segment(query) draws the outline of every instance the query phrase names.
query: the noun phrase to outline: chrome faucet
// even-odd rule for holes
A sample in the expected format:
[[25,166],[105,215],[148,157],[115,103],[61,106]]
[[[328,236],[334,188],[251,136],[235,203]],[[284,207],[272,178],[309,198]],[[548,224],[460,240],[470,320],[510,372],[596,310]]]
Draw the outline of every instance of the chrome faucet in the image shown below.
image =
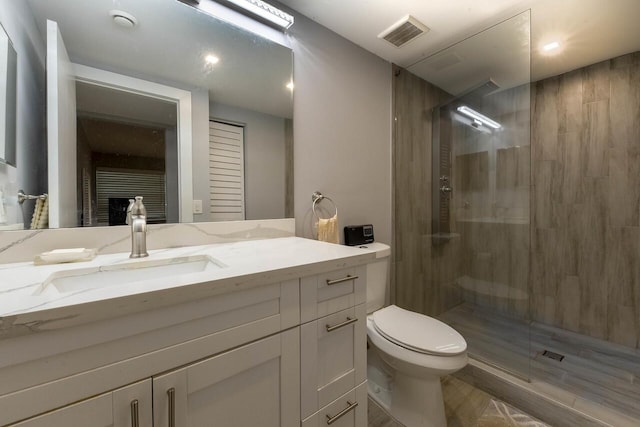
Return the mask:
[[143,198],[142,196],[136,196],[134,201],[132,198],[127,209],[127,222],[131,227],[131,236],[132,250],[129,258],[140,258],[149,256],[149,255],[146,249],[146,235],[147,229],[146,218],[147,214],[146,209],[142,202]]

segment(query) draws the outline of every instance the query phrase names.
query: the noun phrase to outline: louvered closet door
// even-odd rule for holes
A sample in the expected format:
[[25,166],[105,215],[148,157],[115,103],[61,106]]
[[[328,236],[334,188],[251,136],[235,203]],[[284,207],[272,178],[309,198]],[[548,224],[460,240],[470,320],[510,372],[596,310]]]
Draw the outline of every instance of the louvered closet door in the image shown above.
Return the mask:
[[244,183],[244,127],[231,125],[210,120],[210,170],[209,174],[210,196],[210,212],[212,220],[216,221],[233,220],[245,220]]

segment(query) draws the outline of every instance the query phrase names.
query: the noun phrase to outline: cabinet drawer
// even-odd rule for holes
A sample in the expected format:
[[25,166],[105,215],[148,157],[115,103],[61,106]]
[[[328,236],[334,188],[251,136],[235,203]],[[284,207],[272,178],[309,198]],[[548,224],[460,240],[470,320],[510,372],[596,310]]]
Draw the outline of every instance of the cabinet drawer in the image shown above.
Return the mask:
[[366,303],[338,312],[301,326],[301,414],[302,418],[309,416],[365,380],[366,372]]
[[302,427],[325,427],[330,424],[333,427],[367,427],[367,385],[366,381],[327,405],[314,414],[302,421]]
[[301,279],[300,299],[301,303],[301,322],[305,323],[348,308],[366,302],[366,266],[359,266],[308,277]]

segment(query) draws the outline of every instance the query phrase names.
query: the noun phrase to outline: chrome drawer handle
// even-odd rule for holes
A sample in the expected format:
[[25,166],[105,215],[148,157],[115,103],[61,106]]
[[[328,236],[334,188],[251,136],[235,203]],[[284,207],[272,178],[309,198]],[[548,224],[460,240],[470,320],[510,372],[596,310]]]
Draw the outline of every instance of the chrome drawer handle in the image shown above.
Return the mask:
[[348,276],[339,279],[331,280],[327,279],[325,283],[329,286],[333,285],[352,280],[358,279],[358,278],[357,274],[356,276],[346,275]]
[[169,427],[175,427],[175,388],[170,388],[167,392],[168,397],[169,401],[168,414],[169,419],[168,422]]
[[138,407],[139,405],[138,400],[133,400],[130,405],[131,407],[131,426],[134,427],[139,427],[139,412]]
[[341,323],[331,326],[328,323],[326,326],[326,332],[330,332],[348,325],[354,323],[358,321],[358,319],[356,318],[347,317],[347,320]]
[[347,401],[348,407],[344,409],[334,416],[326,415],[327,419],[327,424],[330,425],[349,412],[354,409],[358,406],[358,402],[350,403],[352,402]]

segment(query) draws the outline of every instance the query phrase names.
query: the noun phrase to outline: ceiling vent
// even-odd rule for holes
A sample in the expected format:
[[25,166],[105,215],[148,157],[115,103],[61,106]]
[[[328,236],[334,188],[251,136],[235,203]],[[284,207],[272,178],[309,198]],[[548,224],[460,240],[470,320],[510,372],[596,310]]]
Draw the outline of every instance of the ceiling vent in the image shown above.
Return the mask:
[[404,45],[429,31],[429,28],[415,18],[409,15],[408,15],[403,18],[388,28],[378,35],[378,38],[383,39],[397,47],[400,47]]

